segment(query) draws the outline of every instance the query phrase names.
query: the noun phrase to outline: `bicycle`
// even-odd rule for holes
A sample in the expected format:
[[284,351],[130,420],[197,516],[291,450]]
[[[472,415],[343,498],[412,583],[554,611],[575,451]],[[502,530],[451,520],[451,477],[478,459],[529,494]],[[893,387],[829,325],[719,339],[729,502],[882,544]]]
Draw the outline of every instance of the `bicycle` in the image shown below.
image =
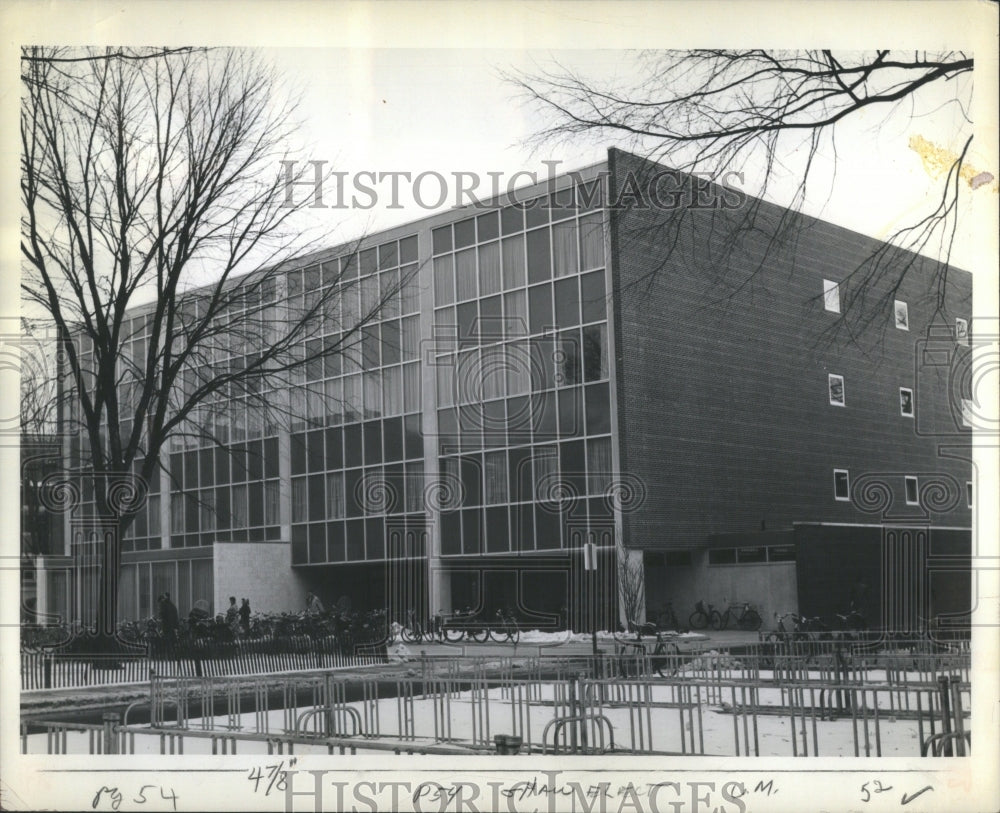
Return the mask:
[[[618,657],[618,668],[621,675],[627,677],[638,675],[647,655],[649,656],[649,667],[661,677],[669,677],[677,674],[681,664],[680,648],[674,643],[666,641],[659,630],[654,630],[655,644],[652,652],[648,653],[646,645],[642,642],[641,632],[637,632],[637,640],[615,638],[620,646]],[[640,625],[639,630],[649,625]]]
[[727,628],[731,619],[735,620],[740,629],[750,631],[759,630],[762,624],[762,620],[759,613],[747,602],[739,609],[739,604],[731,604],[722,615],[717,613],[717,621],[713,619],[713,628],[717,630],[723,630]]
[[714,609],[714,605],[708,603],[707,608],[703,601],[699,600],[696,604],[696,608],[689,618],[689,626],[693,629],[704,629],[710,624],[717,629],[716,624],[721,622],[721,617],[718,611]]
[[[778,643],[787,644],[795,641],[802,640],[805,636],[805,631],[802,616],[792,612],[782,613],[775,612],[774,617],[777,625],[775,631],[768,634],[765,640],[769,643]],[[786,629],[784,623],[784,618],[790,618],[795,626],[793,630]]]
[[499,609],[496,614],[497,620],[497,626],[491,626],[489,629],[489,635],[494,641],[501,642],[512,642],[516,645],[518,643],[520,633],[515,614],[510,610]]
[[671,601],[666,601],[656,617],[656,628],[663,630],[671,630],[680,631],[680,625],[677,617],[674,611]]
[[489,628],[478,620],[478,613],[470,609],[463,611],[457,611],[453,615],[443,622],[443,635],[446,640],[453,643],[460,642],[464,639],[479,643],[485,642],[489,636]]
[[426,639],[433,640],[433,634],[429,630],[425,632],[422,624],[416,617],[415,610],[411,609],[407,611],[407,620],[400,631],[400,635],[403,640],[408,643],[419,643]]

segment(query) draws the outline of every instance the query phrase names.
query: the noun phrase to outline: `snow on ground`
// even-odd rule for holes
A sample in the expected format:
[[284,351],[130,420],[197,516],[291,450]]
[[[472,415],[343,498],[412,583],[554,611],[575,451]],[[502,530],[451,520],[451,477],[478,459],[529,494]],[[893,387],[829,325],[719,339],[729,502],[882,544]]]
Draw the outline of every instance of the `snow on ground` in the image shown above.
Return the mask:
[[[854,756],[856,746],[864,757],[866,740],[873,757],[879,744],[882,756],[917,756],[920,752],[918,721],[896,711],[902,706],[916,707],[915,693],[902,691],[891,700],[888,693],[879,693],[879,722],[852,719],[850,712],[842,712],[837,720],[823,720],[812,713],[791,715],[775,707],[788,705],[788,694],[779,688],[760,688],[755,705],[773,708],[772,712],[753,715],[725,713],[751,702],[750,689],[706,686],[658,684],[654,677],[647,700],[642,699],[643,685],[609,684],[599,710],[611,723],[616,748],[728,756],[743,754],[769,756],[815,755],[828,756]],[[516,734],[535,746],[541,744],[545,726],[557,716],[569,714],[564,693],[556,703],[556,685],[542,683],[531,703],[524,702],[526,689],[516,692],[514,701],[507,690],[497,687],[475,696],[470,692],[454,693],[435,711],[434,700],[415,695],[412,710],[414,748],[444,736],[462,744],[473,740],[490,745],[494,734]],[[365,721],[377,720],[381,736],[399,740],[407,705],[396,698],[384,698],[365,708],[361,701],[351,704]],[[237,730],[284,733],[292,715],[278,709],[260,717],[253,713],[213,718],[208,728],[223,730],[235,722]],[[160,754],[160,735],[135,735],[136,754]],[[210,740],[186,736],[183,747],[185,754],[211,754]],[[68,753],[88,753],[87,733],[69,732],[67,746]],[[267,754],[265,742],[239,742],[238,753]],[[28,736],[29,753],[44,753],[46,746],[45,733]],[[326,745],[295,744],[295,753],[326,753]],[[818,698],[806,689],[805,704],[818,706]],[[189,729],[202,729],[203,720],[190,720]],[[597,729],[587,732],[591,742],[597,741]],[[678,700],[690,700],[693,705],[681,709]],[[358,753],[365,753],[364,740],[358,740]],[[312,707],[300,707],[294,714],[301,715]],[[924,737],[930,733],[925,723]]]
[[[520,631],[520,643],[543,644],[549,643],[553,644],[573,642],[589,642],[592,638],[592,633],[576,633],[568,631],[545,632],[537,630]],[[666,640],[681,639],[688,641],[697,641],[708,640],[706,636],[700,633],[692,632],[679,633],[674,631],[668,631],[660,633]],[[597,639],[603,641],[619,640],[626,641],[631,640],[635,637],[621,633],[602,630],[597,633]],[[656,640],[652,637],[647,635],[642,639],[648,646]]]

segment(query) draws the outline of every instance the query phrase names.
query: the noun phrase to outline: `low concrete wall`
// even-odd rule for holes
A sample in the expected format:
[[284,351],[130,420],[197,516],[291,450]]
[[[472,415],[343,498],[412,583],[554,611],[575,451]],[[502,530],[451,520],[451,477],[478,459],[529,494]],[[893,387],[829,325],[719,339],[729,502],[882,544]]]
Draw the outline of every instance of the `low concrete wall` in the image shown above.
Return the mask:
[[797,596],[796,562],[708,566],[708,551],[694,552],[691,566],[646,567],[646,598],[647,616],[652,618],[666,600],[671,600],[681,626],[685,625],[698,600],[702,600],[723,612],[727,597],[730,602],[749,602],[755,606],[763,619],[762,629],[771,629],[774,625],[773,613],[797,612],[798,601]]
[[299,574],[291,568],[290,544],[284,543],[223,543],[215,542],[213,578],[216,611],[224,613],[229,605],[228,596],[236,596],[238,605],[243,597],[248,598],[253,611],[274,612],[304,610],[307,588]]

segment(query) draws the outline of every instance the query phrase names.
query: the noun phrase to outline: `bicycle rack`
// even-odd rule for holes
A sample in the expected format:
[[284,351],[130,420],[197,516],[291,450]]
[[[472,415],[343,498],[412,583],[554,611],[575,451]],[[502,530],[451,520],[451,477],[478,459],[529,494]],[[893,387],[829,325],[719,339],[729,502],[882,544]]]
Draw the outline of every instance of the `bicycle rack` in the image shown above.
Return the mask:
[[[614,730],[611,721],[603,714],[590,715],[586,714],[579,714],[555,719],[550,721],[543,730],[542,739],[543,754],[549,753],[549,742],[548,735],[551,728],[555,727],[552,739],[552,753],[606,753],[614,750]],[[600,747],[572,743],[569,750],[560,751],[557,744],[558,736],[567,725],[580,725],[580,738],[583,739],[586,722],[598,722],[603,724],[591,728],[600,736]],[[610,745],[605,745],[604,726],[607,728]]]

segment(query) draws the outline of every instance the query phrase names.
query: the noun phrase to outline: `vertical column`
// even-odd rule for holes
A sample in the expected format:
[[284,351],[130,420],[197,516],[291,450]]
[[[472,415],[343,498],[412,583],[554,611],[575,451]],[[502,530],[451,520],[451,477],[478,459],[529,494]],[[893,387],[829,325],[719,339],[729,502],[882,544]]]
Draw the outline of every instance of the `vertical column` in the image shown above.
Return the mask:
[[425,511],[427,534],[427,583],[429,610],[432,617],[440,609],[451,610],[451,581],[442,570],[440,511],[426,498],[435,492],[434,484],[439,480],[437,400],[436,370],[433,364],[434,346],[433,326],[434,322],[433,253],[431,228],[427,225],[418,234],[418,261],[420,265],[420,362],[423,446],[425,489]]

